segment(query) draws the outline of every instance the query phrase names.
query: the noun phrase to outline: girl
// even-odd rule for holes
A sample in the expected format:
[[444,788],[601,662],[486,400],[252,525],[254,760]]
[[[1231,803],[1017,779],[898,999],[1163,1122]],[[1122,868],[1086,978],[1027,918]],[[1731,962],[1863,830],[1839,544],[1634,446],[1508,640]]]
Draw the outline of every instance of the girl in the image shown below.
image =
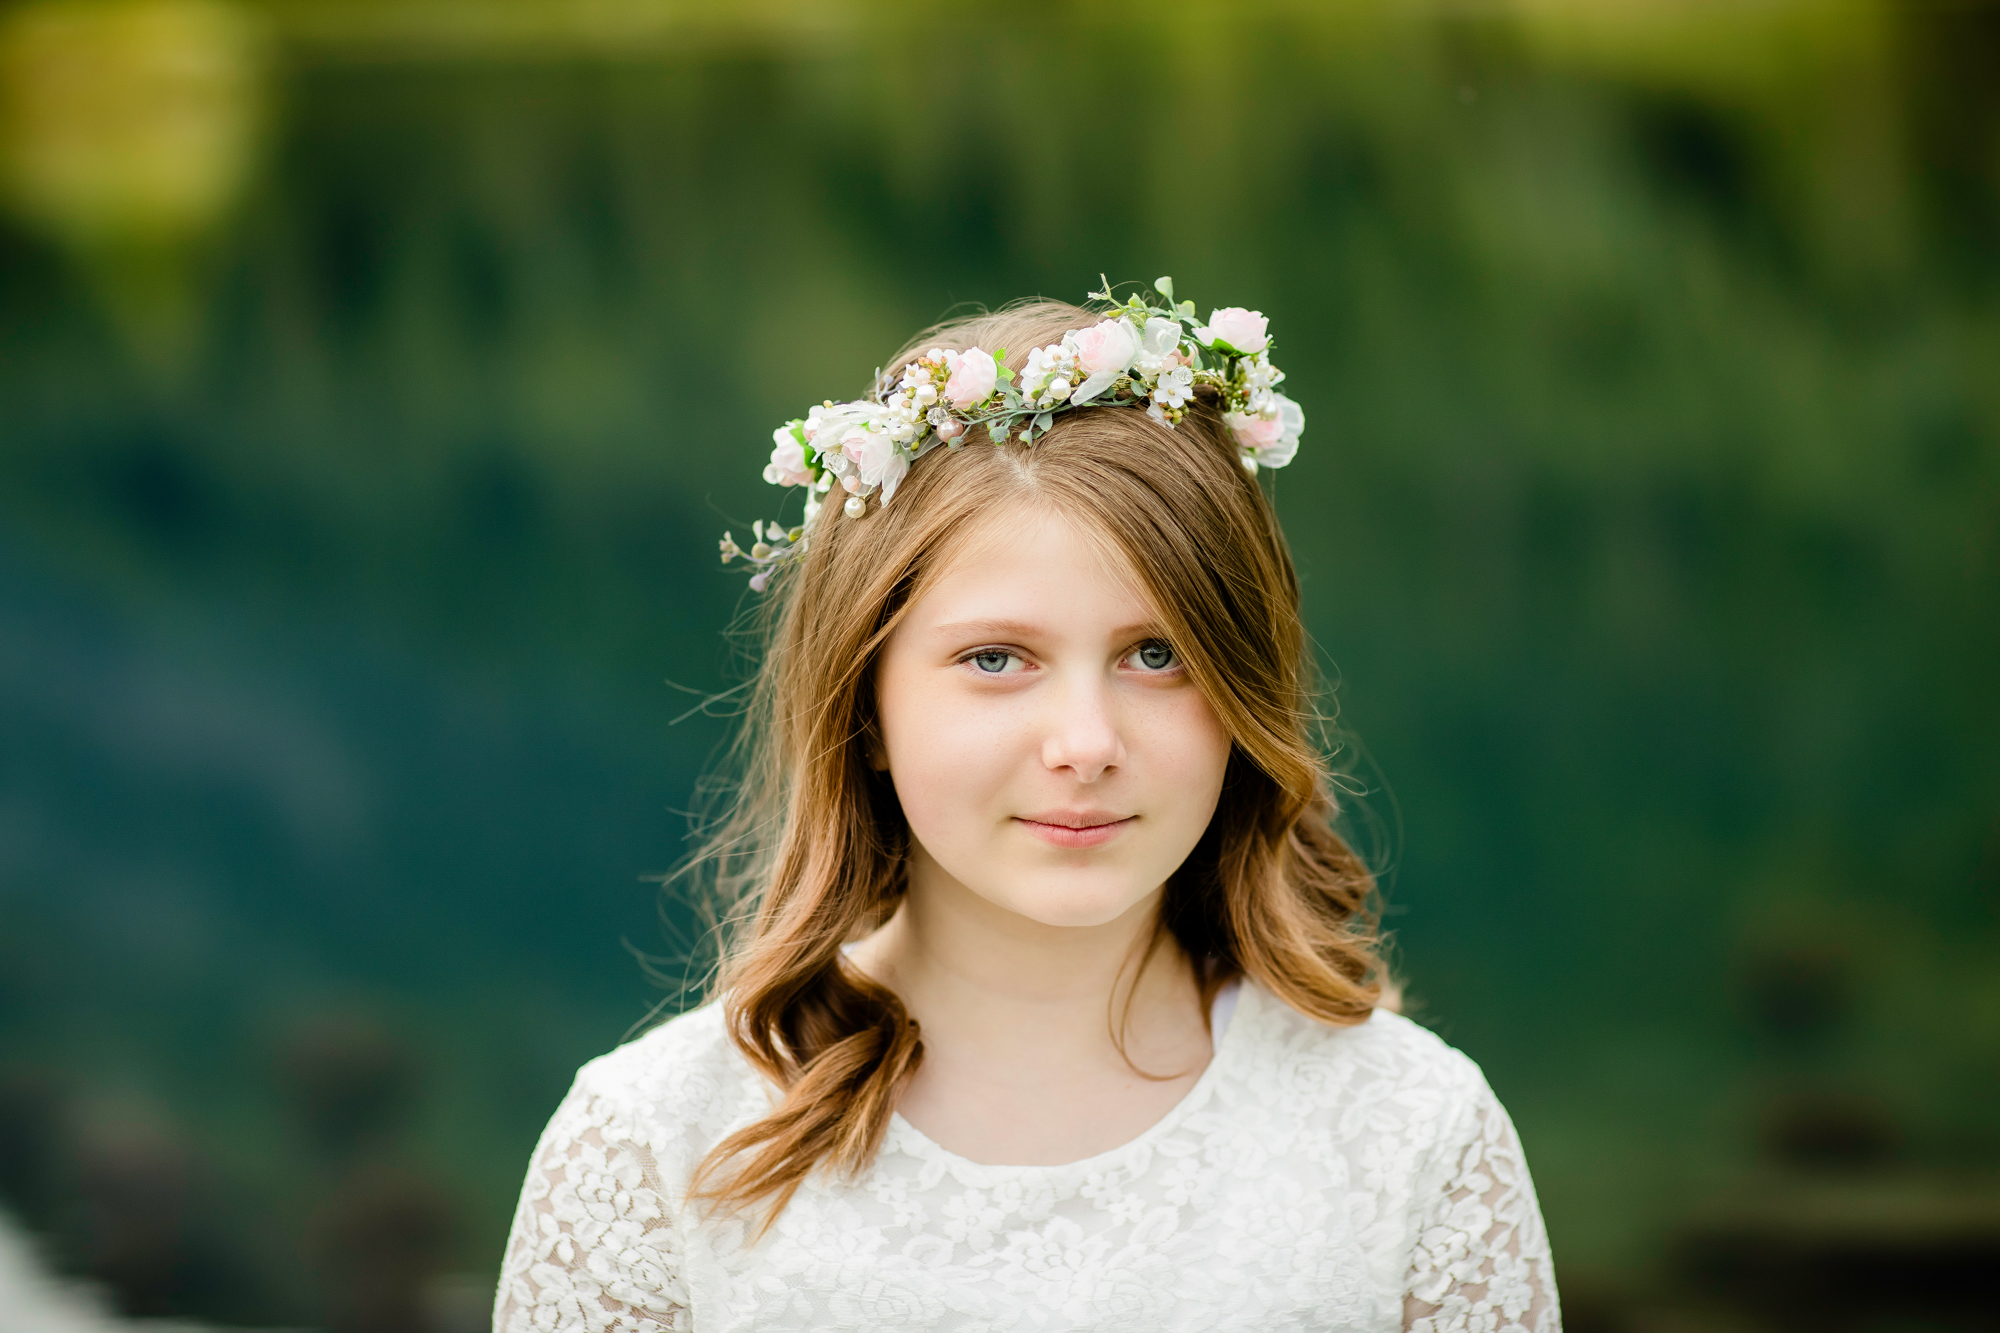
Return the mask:
[[1473,1063],[1384,1005],[1366,869],[1339,837],[1314,720],[1294,569],[1255,470],[1290,460],[1304,416],[1280,391],[1263,316],[1230,308],[1202,323],[1162,278],[1159,294],[1097,311],[1046,301],[933,329],[903,352],[865,400],[825,406],[779,430],[767,480],[807,489],[807,522],[787,532],[761,524],[747,558],[775,601],[739,804],[708,852],[747,903],[709,1002],[585,1067],[536,1148],[506,1258],[494,1316],[497,1333],[695,1330],[1313,1330],[1553,1333],[1560,1325],[1545,1233],[1515,1132]]

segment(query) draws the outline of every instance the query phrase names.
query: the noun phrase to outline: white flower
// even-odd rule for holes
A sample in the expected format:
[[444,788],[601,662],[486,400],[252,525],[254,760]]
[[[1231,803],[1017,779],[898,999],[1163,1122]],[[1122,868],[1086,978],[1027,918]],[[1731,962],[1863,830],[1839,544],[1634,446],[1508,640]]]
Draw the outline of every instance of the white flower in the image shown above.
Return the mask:
[[1283,466],[1295,456],[1305,424],[1305,416],[1301,406],[1281,392],[1274,395],[1277,403],[1282,428],[1279,442],[1283,452],[1281,458],[1274,457],[1264,462],[1266,466],[1277,467]]
[[1150,396],[1154,404],[1166,408],[1176,408],[1184,406],[1192,397],[1193,387],[1193,371],[1185,366],[1177,366],[1161,373],[1154,385]]
[[1024,398],[1033,406],[1046,408],[1059,404],[1068,399],[1079,369],[1073,340],[1076,334],[1066,335],[1063,343],[1032,350],[1024,368],[1021,387]]
[[1284,373],[1276,368],[1269,360],[1267,355],[1261,352],[1245,359],[1244,366],[1246,377],[1263,387],[1275,386],[1285,378]]
[[910,455],[899,450],[892,454],[883,470],[881,481],[881,503],[886,506],[892,499],[901,482],[907,474],[910,466]]
[[872,488],[882,484],[892,461],[898,455],[894,442],[886,432],[857,428],[846,433],[841,439],[841,452],[856,466],[858,479],[862,486]]
[[1031,401],[1039,395],[1048,376],[1046,349],[1037,348],[1030,351],[1023,365],[1020,387],[1022,394]]
[[1177,320],[1164,317],[1152,317],[1147,320],[1140,338],[1140,346],[1133,366],[1143,375],[1149,378],[1157,375],[1179,362],[1178,351],[1181,335],[1181,325]]

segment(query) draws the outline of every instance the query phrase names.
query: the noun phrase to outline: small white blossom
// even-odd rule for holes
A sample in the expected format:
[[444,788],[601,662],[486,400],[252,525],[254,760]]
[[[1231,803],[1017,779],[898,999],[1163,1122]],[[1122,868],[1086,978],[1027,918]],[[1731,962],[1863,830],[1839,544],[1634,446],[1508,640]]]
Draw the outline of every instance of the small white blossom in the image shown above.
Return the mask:
[[1193,371],[1185,366],[1178,366],[1161,373],[1155,383],[1150,396],[1153,403],[1163,408],[1182,408],[1192,399],[1194,383]]

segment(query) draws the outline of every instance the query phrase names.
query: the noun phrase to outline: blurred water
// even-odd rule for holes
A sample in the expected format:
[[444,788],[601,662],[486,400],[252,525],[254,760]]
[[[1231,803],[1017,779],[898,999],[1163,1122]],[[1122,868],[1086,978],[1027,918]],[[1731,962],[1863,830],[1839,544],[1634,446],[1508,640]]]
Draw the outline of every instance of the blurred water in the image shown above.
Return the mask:
[[[1995,11],[1982,5],[1231,9],[1192,5],[971,26],[822,8],[247,6],[128,0],[0,11],[0,728],[0,1196],[137,1313],[357,1328],[440,1326],[438,1275],[490,1273],[528,1145],[577,1062],[615,1042],[661,993],[631,954],[679,948],[643,877],[670,865],[719,720],[670,721],[741,674],[726,626],[740,585],[712,564],[715,533],[769,512],[758,441],[804,403],[857,390],[882,355],[947,307],[1173,273],[1183,293],[1264,309],[1311,424],[1304,455],[1274,481],[1369,794],[1357,822],[1388,875],[1392,920],[1420,1014],[1483,1062],[1531,1147],[1577,1329],[1704,1311],[1693,1326],[1794,1327],[1739,1293],[1805,1285],[1829,1252],[1940,1291],[1996,1245],[1985,1205],[2000,1158],[2000,764],[1991,665],[2000,646],[2000,112]],[[1974,1220],[1805,1242],[1798,1229],[1828,1177],[1859,1191],[1852,1213]]]

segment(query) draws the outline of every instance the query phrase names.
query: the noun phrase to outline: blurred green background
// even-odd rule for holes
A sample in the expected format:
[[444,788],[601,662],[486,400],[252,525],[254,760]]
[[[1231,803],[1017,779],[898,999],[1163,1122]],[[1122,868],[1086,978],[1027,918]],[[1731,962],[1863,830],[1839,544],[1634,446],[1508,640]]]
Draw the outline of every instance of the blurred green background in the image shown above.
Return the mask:
[[901,339],[951,308],[1173,274],[1183,295],[1266,311],[1311,426],[1300,461],[1272,479],[1368,795],[1358,806],[1418,1015],[1480,1061],[1518,1121],[1538,1175],[1572,1330],[1984,1328],[2000,1246],[2000,68],[2000,9],[1973,3],[1270,0],[954,8],[859,0],[31,0],[0,7],[0,1200],[54,1266],[128,1314],[373,1333],[478,1328],[527,1152],[577,1064],[615,1044],[663,996],[688,920],[646,877],[671,867],[724,720],[683,713],[745,670],[714,536],[774,510],[759,476],[771,424],[864,381]]

